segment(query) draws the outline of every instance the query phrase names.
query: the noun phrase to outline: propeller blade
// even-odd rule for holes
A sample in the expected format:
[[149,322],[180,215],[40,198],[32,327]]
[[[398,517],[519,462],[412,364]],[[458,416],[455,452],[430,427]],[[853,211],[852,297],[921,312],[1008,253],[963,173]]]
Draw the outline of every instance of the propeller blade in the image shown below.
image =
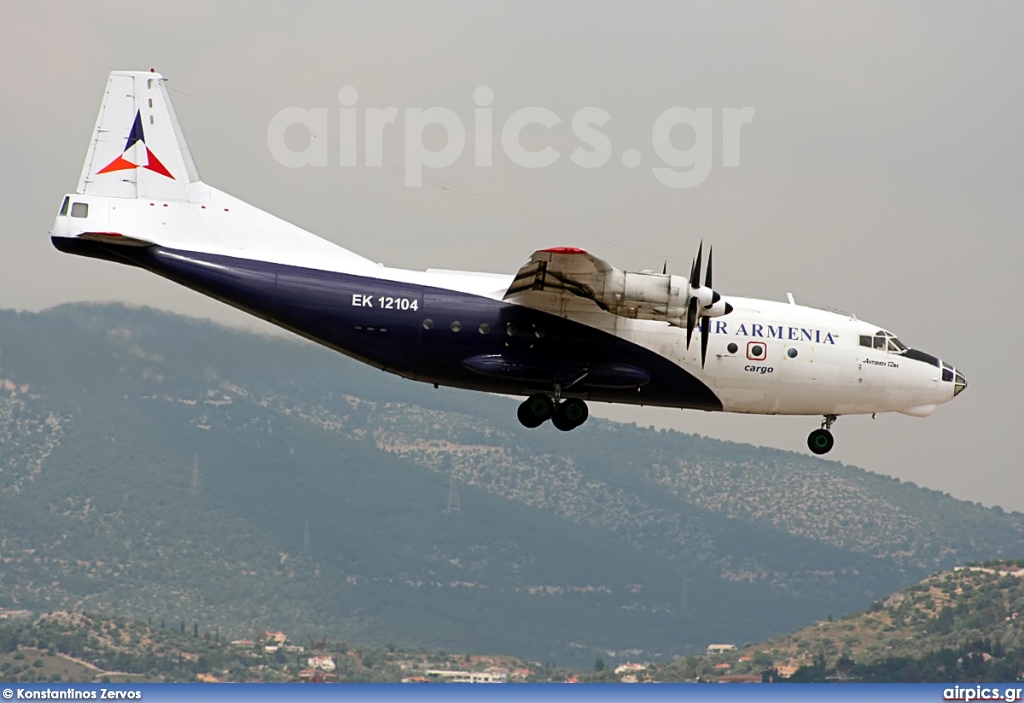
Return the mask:
[[[704,368],[706,361],[709,340],[710,332],[710,318],[706,316],[701,316],[701,351],[702,369]],[[709,255],[709,267],[710,265],[710,253]]]
[[699,247],[698,254],[694,262],[691,272],[690,282],[691,288],[700,288],[700,271],[702,263],[702,240]]
[[698,301],[696,297],[691,297],[688,304],[687,311],[687,349],[689,349],[691,339],[697,316],[697,311]]
[[705,285],[709,288],[713,288],[712,281],[712,268],[713,246],[709,247],[709,254],[708,261],[705,278]]
[[667,274],[667,259],[663,264],[663,270],[662,274],[665,275]]

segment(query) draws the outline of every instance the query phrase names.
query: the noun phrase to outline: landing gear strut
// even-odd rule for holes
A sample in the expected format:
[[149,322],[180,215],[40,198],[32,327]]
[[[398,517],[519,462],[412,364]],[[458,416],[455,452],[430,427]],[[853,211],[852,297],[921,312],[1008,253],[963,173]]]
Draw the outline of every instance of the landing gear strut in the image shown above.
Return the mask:
[[833,414],[824,415],[821,428],[811,432],[807,439],[808,446],[812,453],[819,455],[827,454],[833,448],[835,441],[833,436],[830,430],[832,425],[837,419],[837,415]]
[[528,428],[537,428],[545,421],[551,419],[553,426],[562,431],[569,431],[583,424],[589,418],[589,410],[585,402],[578,398],[570,398],[562,402],[553,401],[548,395],[540,393],[531,396],[519,406],[517,413],[518,418],[522,425]]

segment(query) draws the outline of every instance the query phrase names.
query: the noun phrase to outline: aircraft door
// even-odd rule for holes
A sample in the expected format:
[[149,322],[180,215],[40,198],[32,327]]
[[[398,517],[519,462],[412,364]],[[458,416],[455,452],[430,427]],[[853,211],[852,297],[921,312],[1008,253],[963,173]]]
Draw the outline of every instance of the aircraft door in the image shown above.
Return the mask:
[[768,336],[769,332],[774,335],[778,325],[752,322],[736,322],[736,333],[731,335],[724,354],[719,356],[718,366],[720,370],[716,371],[715,387],[726,408],[736,412],[777,413],[780,394],[780,376],[783,347],[780,339]]
[[422,297],[422,307],[419,313],[419,358],[430,368],[448,373],[464,373],[461,364],[463,359],[481,352],[481,347],[493,347],[497,339],[504,339],[496,325],[495,303],[487,299],[435,288],[425,288]]
[[844,351],[837,343],[837,336],[797,317],[788,318],[782,329],[783,337],[780,347],[780,380],[783,388],[780,400],[780,410],[789,413],[813,413],[819,411],[825,399],[836,396],[844,382],[842,371]]

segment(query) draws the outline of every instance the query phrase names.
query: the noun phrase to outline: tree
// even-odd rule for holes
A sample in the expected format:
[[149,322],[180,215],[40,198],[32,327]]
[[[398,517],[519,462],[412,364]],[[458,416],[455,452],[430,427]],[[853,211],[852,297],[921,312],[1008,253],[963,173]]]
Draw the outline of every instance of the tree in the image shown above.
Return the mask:
[[934,620],[932,625],[935,631],[939,634],[948,634],[952,632],[954,628],[954,612],[951,607],[945,606]]
[[594,671],[597,672],[601,672],[605,670],[605,663],[602,657],[598,657],[595,662]]
[[19,640],[15,632],[12,631],[0,639],[0,652],[14,652],[18,650]]

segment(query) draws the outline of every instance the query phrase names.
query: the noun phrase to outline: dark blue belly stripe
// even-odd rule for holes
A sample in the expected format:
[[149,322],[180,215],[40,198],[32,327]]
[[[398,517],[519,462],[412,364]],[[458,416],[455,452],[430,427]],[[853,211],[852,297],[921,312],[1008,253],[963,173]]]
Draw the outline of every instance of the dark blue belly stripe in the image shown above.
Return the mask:
[[[236,307],[376,367],[422,382],[513,395],[552,391],[552,383],[571,383],[591,364],[600,369],[624,368],[640,380],[646,374],[651,380],[638,387],[623,388],[605,376],[604,385],[587,386],[585,379],[564,393],[599,401],[679,407],[721,411],[722,403],[707,386],[675,364],[645,348],[596,329],[545,312],[469,294],[439,288],[216,255],[154,247],[128,247],[54,237],[54,245],[62,251],[135,265]],[[483,374],[467,368],[463,361],[481,355],[501,355],[532,368],[550,369],[550,378],[506,378],[497,373]]]

